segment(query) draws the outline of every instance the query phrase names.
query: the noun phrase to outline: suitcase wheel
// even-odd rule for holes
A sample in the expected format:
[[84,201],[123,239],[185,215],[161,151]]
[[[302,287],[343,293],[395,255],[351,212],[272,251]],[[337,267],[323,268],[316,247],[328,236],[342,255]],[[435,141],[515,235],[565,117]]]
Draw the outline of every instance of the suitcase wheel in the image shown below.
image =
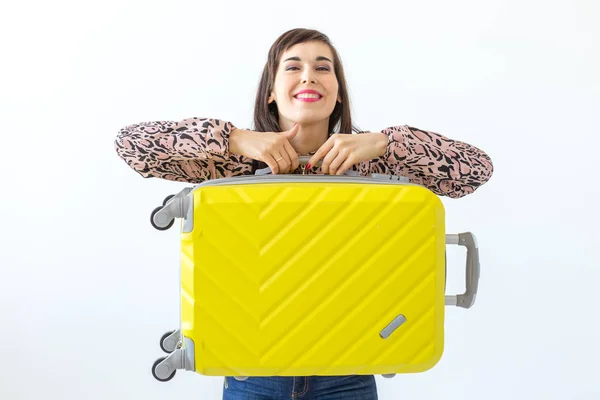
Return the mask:
[[152,374],[157,381],[166,382],[172,379],[176,375],[176,370],[173,369],[169,375],[171,369],[168,365],[164,364],[159,367],[159,364],[167,358],[165,357],[161,357],[155,361],[152,367]]
[[163,206],[165,206],[170,199],[174,197],[175,197],[174,193],[173,195],[170,195],[165,198],[163,202]]
[[173,330],[168,332],[167,332],[161,337],[160,342],[160,347],[165,353],[169,354],[173,352],[176,348],[177,344],[176,340],[173,339],[167,340],[168,337],[172,335],[175,331]]
[[171,227],[174,223],[174,219],[171,219],[170,223],[166,226],[164,227],[160,227],[155,224],[154,219],[155,214],[160,211],[163,207],[164,206],[159,206],[153,210],[151,214],[150,219],[151,224],[155,229],[163,231],[170,229]]

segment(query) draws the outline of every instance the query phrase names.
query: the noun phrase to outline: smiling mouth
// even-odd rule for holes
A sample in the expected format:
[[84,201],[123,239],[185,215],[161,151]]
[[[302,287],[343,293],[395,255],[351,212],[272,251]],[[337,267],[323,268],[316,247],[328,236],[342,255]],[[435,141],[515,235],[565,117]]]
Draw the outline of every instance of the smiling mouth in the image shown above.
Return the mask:
[[321,95],[313,93],[301,93],[293,97],[297,100],[305,102],[314,102],[319,101],[322,97]]

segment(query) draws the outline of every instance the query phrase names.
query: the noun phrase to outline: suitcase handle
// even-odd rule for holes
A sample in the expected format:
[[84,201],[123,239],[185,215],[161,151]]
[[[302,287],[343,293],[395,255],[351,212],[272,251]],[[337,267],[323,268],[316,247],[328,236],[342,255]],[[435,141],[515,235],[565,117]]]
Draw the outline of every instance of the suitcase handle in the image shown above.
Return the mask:
[[[270,167],[266,167],[266,168],[256,170],[255,175],[267,175],[272,173],[272,171]],[[306,165],[310,159],[312,157],[308,156],[299,156],[299,161],[300,165]],[[356,171],[350,170],[346,170],[344,174],[346,176],[359,176],[359,175]],[[317,165],[321,164],[321,160],[317,163]]]
[[[375,173],[371,173],[370,177],[379,180],[385,180],[398,181],[406,183],[409,183],[409,179],[406,177],[394,175],[381,174]],[[267,175],[272,173],[270,166],[262,169],[255,170],[255,175]],[[345,170],[344,176],[357,177],[361,175],[358,172],[353,170]],[[307,164],[311,157],[312,156],[299,156],[299,164],[303,165]],[[316,165],[320,165],[323,161],[319,160]]]
[[476,238],[471,232],[456,234],[450,234],[446,235],[446,243],[465,246],[467,250],[466,267],[466,288],[465,293],[457,295],[445,296],[445,304],[465,308],[471,308],[475,302],[478,289],[480,274],[480,266],[479,251]]

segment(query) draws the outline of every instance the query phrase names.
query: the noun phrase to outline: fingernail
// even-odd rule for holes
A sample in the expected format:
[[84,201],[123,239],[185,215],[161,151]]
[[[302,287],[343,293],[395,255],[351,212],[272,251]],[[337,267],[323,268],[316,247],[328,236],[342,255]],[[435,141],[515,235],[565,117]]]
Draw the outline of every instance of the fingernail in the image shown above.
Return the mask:
[[293,127],[295,127],[297,124],[298,123],[294,123]]
[[311,169],[311,166],[308,162],[306,165],[306,169]]

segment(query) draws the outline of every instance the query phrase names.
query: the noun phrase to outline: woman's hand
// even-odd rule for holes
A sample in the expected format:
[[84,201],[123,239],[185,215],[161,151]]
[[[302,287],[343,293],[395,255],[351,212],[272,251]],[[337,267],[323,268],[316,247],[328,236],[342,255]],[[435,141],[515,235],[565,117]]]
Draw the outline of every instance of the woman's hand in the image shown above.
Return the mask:
[[265,162],[270,168],[273,174],[284,173],[288,173],[297,169],[299,165],[299,158],[297,153],[288,141],[297,135],[299,128],[298,124],[295,124],[293,128],[288,131],[280,132],[259,132],[236,129],[230,133],[229,142],[229,149],[230,153],[239,154],[254,159]]
[[384,155],[387,147],[388,137],[385,133],[362,133],[360,134],[333,134],[317,151],[310,159],[307,165],[307,169],[318,164],[318,160],[323,159],[321,168],[324,174],[343,175],[351,166],[360,162],[370,160]]

